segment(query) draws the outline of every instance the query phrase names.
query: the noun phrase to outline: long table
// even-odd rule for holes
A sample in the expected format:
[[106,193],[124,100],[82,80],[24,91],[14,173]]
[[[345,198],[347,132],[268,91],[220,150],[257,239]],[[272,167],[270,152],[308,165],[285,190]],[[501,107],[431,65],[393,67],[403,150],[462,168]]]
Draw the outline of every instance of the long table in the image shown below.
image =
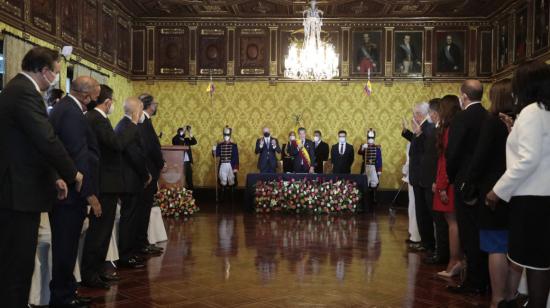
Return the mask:
[[298,180],[303,180],[303,179],[327,181],[334,180],[349,180],[355,182],[358,188],[361,192],[362,198],[359,204],[357,211],[367,211],[369,207],[366,196],[368,185],[366,176],[357,174],[343,175],[345,174],[289,174],[291,173],[266,174],[252,173],[247,175],[246,180],[245,203],[245,208],[253,212],[255,205],[255,186],[257,182],[261,181],[265,182],[268,181],[281,180],[288,181],[293,179]]

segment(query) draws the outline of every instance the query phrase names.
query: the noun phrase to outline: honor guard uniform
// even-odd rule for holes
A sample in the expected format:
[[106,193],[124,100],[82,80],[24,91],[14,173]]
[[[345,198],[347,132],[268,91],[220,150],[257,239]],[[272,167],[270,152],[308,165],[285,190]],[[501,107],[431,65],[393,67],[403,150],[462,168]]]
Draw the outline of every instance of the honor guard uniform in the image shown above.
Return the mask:
[[379,185],[380,178],[382,171],[382,154],[380,145],[375,144],[376,132],[371,128],[367,133],[367,143],[363,144],[359,150],[358,154],[363,156],[363,163],[361,173],[367,176],[368,186],[370,191],[372,195],[372,200],[376,205],[376,192]]
[[232,129],[226,126],[223,131],[223,136],[224,140],[213,147],[214,156],[219,157],[218,176],[219,185],[221,185],[221,193],[222,199],[228,186],[233,189],[236,185],[236,173],[238,172],[239,164],[238,148],[236,143],[231,142]]

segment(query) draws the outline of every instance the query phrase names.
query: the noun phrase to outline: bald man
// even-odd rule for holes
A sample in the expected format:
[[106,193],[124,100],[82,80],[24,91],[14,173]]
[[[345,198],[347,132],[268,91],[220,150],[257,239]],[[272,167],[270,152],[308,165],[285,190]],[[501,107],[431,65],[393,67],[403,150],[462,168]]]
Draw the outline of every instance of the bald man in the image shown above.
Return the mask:
[[480,250],[478,216],[480,204],[477,200],[465,200],[465,195],[461,189],[469,177],[470,163],[478,142],[479,133],[488,113],[481,103],[483,87],[479,80],[465,80],[462,85],[459,92],[460,105],[463,111],[457,114],[450,125],[448,145],[446,153],[447,172],[449,180],[455,186],[455,205],[457,221],[459,227],[461,243],[468,261],[466,280],[459,286],[450,290],[457,293],[482,293],[487,289],[489,276],[488,274],[487,255]]
[[62,99],[55,105],[50,114],[50,121],[57,135],[75,164],[78,171],[84,175],[83,185],[73,185],[69,187],[67,200],[57,201],[49,215],[51,228],[52,246],[52,279],[50,284],[51,294],[49,303],[51,307],[66,306],[82,306],[84,299],[76,296],[77,283],[73,273],[77,258],[78,247],[82,226],[87,213],[87,204],[92,205],[93,216],[101,216],[101,206],[98,200],[97,173],[94,169],[98,166],[99,155],[93,135],[84,115],[88,105],[97,99],[100,89],[98,82],[92,78],[81,76],[72,81],[70,93]]
[[145,267],[144,263],[136,256],[138,244],[138,229],[140,220],[138,208],[142,191],[151,183],[152,177],[145,164],[145,149],[136,126],[140,123],[134,123],[132,119],[139,118],[143,119],[143,103],[136,97],[130,97],[125,100],[123,107],[125,115],[119,122],[115,128],[115,133],[120,136],[124,135],[129,130],[135,130],[133,140],[123,145],[122,154],[122,170],[124,182],[122,193],[120,197],[121,203],[121,213],[119,229],[119,253],[120,257],[118,265],[120,267],[136,269]]

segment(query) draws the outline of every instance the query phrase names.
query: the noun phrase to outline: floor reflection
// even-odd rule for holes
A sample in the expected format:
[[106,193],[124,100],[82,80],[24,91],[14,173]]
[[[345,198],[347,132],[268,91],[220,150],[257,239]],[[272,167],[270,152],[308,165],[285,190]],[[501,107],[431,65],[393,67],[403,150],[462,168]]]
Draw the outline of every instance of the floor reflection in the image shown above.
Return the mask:
[[232,208],[220,208],[213,212],[204,211],[189,219],[170,219],[165,222],[170,241],[166,243],[166,252],[163,256],[149,259],[146,269],[138,271],[119,271],[124,278],[117,287],[106,293],[92,292],[98,301],[110,307],[321,307],[486,307],[487,298],[465,298],[448,294],[445,290],[446,283],[434,275],[442,268],[421,265],[421,255],[407,252],[404,240],[407,235],[407,218],[404,212],[393,216],[382,210],[375,214],[327,216],[260,215],[235,212]]

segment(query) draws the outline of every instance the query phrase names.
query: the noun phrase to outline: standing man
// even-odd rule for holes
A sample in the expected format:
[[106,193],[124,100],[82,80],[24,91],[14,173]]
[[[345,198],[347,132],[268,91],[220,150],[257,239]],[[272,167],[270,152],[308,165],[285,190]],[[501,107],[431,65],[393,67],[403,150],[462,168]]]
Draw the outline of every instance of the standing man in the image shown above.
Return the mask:
[[343,130],[338,132],[338,137],[339,142],[332,146],[331,155],[331,160],[333,167],[332,174],[351,174],[351,167],[354,161],[354,151],[353,146],[346,141],[347,136],[347,132]]
[[95,108],[86,112],[86,119],[97,141],[101,155],[99,161],[99,201],[102,207],[102,215],[98,217],[91,215],[89,219],[89,226],[87,231],[83,250],[81,270],[82,280],[81,285],[89,288],[108,289],[110,282],[119,280],[117,276],[105,273],[103,268],[111,238],[116,214],[117,202],[123,190],[122,163],[122,150],[131,142],[137,130],[137,126],[140,116],[139,111],[131,115],[134,125],[124,132],[121,136],[117,136],[108,118],[115,110],[115,104],[113,100],[113,90],[105,85],[101,85],[100,94]]
[[371,200],[375,205],[377,202],[376,194],[380,181],[380,177],[382,173],[382,153],[380,145],[375,144],[376,133],[371,127],[367,133],[367,143],[363,144],[357,153],[363,157],[363,163],[361,169],[361,174],[366,175],[368,183],[369,190],[371,194]]
[[151,117],[157,114],[158,102],[149,94],[143,94],[139,97],[142,102],[144,107],[143,113],[145,117],[142,123],[138,125],[139,131],[144,145],[145,153],[145,160],[147,168],[151,174],[152,178],[152,183],[145,188],[141,200],[140,213],[139,215],[141,220],[139,226],[137,237],[139,251],[143,254],[150,255],[157,255],[162,253],[163,249],[155,245],[151,245],[148,240],[148,230],[151,212],[154,202],[154,197],[157,191],[158,187],[157,183],[159,179],[161,171],[164,167],[165,162],[162,154],[160,142],[157,134],[152,124]]
[[480,205],[479,200],[468,204],[464,201],[464,194],[461,188],[469,177],[470,163],[476,148],[481,127],[488,115],[486,110],[481,103],[483,88],[482,84],[477,80],[465,80],[461,87],[459,99],[463,111],[458,113],[453,120],[449,129],[449,141],[446,153],[447,167],[447,173],[449,180],[455,187],[455,206],[461,242],[468,262],[466,277],[463,283],[457,287],[450,288],[450,291],[458,293],[485,293],[488,285],[488,274],[487,255],[480,250],[479,227],[479,222],[478,218]]
[[321,131],[317,130],[314,132],[315,154],[316,160],[315,173],[322,174],[324,173],[324,164],[329,158],[329,146],[327,143],[322,140],[322,136]]
[[94,216],[100,217],[102,213],[101,205],[97,198],[98,192],[96,173],[90,161],[99,159],[89,149],[94,141],[84,113],[87,109],[87,105],[97,100],[100,90],[98,82],[89,76],[79,76],[71,84],[70,93],[54,106],[50,114],[50,121],[57,135],[63,143],[65,148],[75,163],[77,168],[85,177],[82,187],[78,186],[70,186],[67,200],[57,201],[49,214],[51,230],[52,252],[52,279],[50,283],[50,306],[80,307],[83,303],[76,297],[77,283],[73,273],[77,260],[78,248],[83,223],[87,213],[87,205],[91,205]]
[[56,199],[56,188],[58,199],[66,199],[69,185],[80,186],[84,177],[78,172],[72,160],[56,135],[48,119],[45,103],[41,95],[58,81],[61,64],[58,52],[42,47],[34,47],[24,57],[22,63],[22,72],[14,77],[0,93],[0,170],[0,278],[0,297],[4,307],[15,308],[27,306],[35,259],[40,213],[50,211]]
[[426,150],[429,146],[429,141],[435,132],[435,126],[430,122],[429,115],[429,103],[420,103],[415,106],[413,110],[413,132],[403,127],[402,136],[411,142],[409,150],[409,180],[413,188],[415,200],[417,222],[421,238],[421,244],[417,250],[424,251],[433,252],[435,248],[435,239],[432,212],[432,202],[431,195],[432,183],[428,183],[426,169],[427,161],[425,156]]
[[178,134],[172,140],[172,145],[178,145],[183,146],[184,154],[184,166],[185,178],[187,185],[186,189],[193,190],[192,167],[193,162],[193,158],[192,154],[191,147],[197,144],[197,140],[193,135],[191,126],[189,124],[183,128],[178,128]]
[[277,139],[272,137],[270,133],[270,129],[266,126],[263,130],[263,137],[256,140],[255,154],[259,154],[258,162],[257,166],[261,173],[276,173],[277,161],[276,153],[281,153],[281,149]]
[[310,140],[306,138],[306,129],[301,126],[298,130],[298,138],[293,142],[290,150],[290,154],[294,157],[294,173],[314,173],[316,164],[315,149],[315,144]]
[[221,196],[220,200],[223,201],[226,193],[227,187],[231,187],[232,191],[236,184],[236,177],[239,167],[239,160],[238,145],[231,140],[232,129],[226,126],[223,131],[223,141],[213,147],[213,154],[220,159],[218,169],[218,179],[221,186]]
[[132,130],[132,140],[123,146],[122,151],[122,172],[124,181],[123,192],[120,198],[121,202],[121,212],[119,230],[119,252],[120,258],[117,264],[121,267],[130,268],[142,268],[146,265],[136,257],[138,244],[137,239],[137,233],[139,229],[140,218],[139,213],[140,199],[142,198],[143,190],[152,182],[152,178],[146,166],[145,151],[139,132],[134,121],[134,116],[136,113],[143,117],[143,103],[136,97],[129,97],[124,103],[124,116],[115,127],[115,132],[119,138],[126,134],[130,134],[127,130]]

